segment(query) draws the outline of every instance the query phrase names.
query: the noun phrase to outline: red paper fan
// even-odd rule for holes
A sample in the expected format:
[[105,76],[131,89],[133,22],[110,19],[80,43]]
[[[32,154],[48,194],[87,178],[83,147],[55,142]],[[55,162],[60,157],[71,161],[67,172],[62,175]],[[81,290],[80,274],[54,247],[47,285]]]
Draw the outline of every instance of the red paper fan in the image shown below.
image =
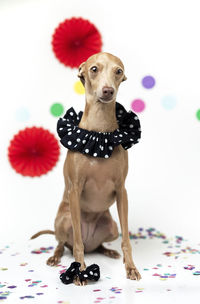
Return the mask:
[[54,167],[59,157],[60,151],[59,145],[57,140],[54,135],[47,130],[41,128],[35,127],[30,128],[26,128],[18,132],[11,141],[8,150],[8,157],[12,167],[19,173],[25,176],[32,176],[30,177],[40,176],[47,173],[49,171]]
[[52,44],[53,50],[58,60],[67,66],[69,66],[72,68],[77,67],[86,60],[92,55],[101,51],[102,43],[101,36],[99,32],[95,26],[87,20],[80,18],[76,18],[74,17],[70,19],[67,19],[63,22],[59,24],[55,31],[53,35]]

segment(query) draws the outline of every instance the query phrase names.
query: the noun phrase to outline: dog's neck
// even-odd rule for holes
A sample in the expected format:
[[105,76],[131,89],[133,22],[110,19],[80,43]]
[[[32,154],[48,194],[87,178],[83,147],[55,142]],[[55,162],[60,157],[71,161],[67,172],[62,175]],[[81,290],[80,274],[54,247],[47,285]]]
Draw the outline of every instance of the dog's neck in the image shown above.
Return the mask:
[[82,118],[79,124],[79,127],[90,131],[103,132],[112,132],[118,128],[118,125],[116,117],[115,101],[106,104],[99,101],[95,101],[95,102],[86,97],[86,100],[85,109],[83,113]]

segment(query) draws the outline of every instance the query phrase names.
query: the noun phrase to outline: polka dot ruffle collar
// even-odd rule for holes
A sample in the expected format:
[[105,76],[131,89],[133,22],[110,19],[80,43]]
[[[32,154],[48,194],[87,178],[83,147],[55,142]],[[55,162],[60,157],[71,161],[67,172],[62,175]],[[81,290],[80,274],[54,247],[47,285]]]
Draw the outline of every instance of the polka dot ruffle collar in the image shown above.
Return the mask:
[[111,132],[102,132],[90,131],[78,127],[82,117],[83,113],[81,110],[77,115],[73,107],[69,108],[64,116],[64,117],[59,119],[57,125],[57,131],[60,138],[63,146],[73,151],[76,151],[95,157],[109,158],[112,154],[114,147],[121,144],[124,149],[128,149],[134,145],[134,144],[138,143],[141,135],[140,122],[137,115],[131,111],[127,112],[126,110],[120,103],[116,102],[116,116],[119,127],[115,131]]

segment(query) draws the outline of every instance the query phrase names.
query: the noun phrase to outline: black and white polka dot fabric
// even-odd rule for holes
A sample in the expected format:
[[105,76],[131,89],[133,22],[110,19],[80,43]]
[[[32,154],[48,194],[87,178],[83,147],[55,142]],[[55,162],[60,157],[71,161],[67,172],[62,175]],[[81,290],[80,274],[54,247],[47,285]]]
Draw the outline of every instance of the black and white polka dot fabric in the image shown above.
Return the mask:
[[87,267],[85,270],[81,271],[79,269],[81,265],[79,262],[72,262],[69,268],[64,272],[60,275],[60,278],[63,283],[68,285],[69,284],[73,282],[78,276],[81,282],[88,280],[91,280],[98,281],[100,277],[100,268],[97,264],[93,264]]
[[73,151],[77,151],[94,157],[109,158],[112,154],[114,147],[121,144],[124,149],[128,149],[138,142],[141,136],[140,122],[137,115],[131,111],[127,112],[126,110],[120,103],[116,102],[116,116],[119,127],[115,131],[111,132],[102,132],[90,131],[78,127],[82,117],[83,113],[81,110],[77,115],[73,107],[69,108],[64,116],[64,117],[59,119],[57,125],[57,131],[60,138],[63,146]]

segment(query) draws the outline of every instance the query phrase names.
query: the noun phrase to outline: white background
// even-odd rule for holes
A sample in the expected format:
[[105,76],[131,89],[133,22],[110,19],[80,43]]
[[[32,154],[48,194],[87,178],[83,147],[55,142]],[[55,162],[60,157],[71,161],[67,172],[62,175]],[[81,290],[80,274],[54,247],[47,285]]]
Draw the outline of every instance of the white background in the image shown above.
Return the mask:
[[[200,61],[199,57],[200,51],[199,33],[200,29],[199,1],[170,0],[166,1],[154,0],[115,1],[63,0],[1,0],[0,5],[0,128],[1,132],[0,149],[0,188],[1,192],[0,207],[0,222],[1,240],[25,240],[40,229],[52,229],[58,206],[61,200],[64,187],[62,170],[66,149],[62,147],[60,160],[55,168],[46,175],[39,178],[22,177],[11,168],[7,158],[7,150],[9,142],[16,133],[27,126],[42,126],[56,134],[56,125],[57,119],[50,114],[49,109],[54,102],[62,102],[65,106],[65,110],[72,106],[78,111],[84,109],[84,95],[77,95],[73,90],[74,83],[77,79],[77,70],[65,67],[55,57],[51,49],[51,36],[58,23],[73,16],[87,18],[96,25],[103,37],[103,51],[109,52],[120,57],[125,65],[127,80],[121,86],[117,100],[129,110],[131,101],[136,98],[142,98],[146,104],[146,110],[139,115],[142,127],[142,139],[140,143],[129,150],[129,173],[126,184],[129,198],[129,228],[134,232],[140,227],[154,227],[169,235],[182,235],[187,238],[199,239],[200,167],[200,123],[194,115],[200,107]],[[174,110],[167,110],[162,107],[161,100],[166,95],[174,96],[178,102]],[[146,75],[153,75],[157,81],[155,87],[149,91],[141,86],[141,79]],[[23,106],[29,109],[31,116],[27,122],[16,121],[16,111]],[[111,208],[114,218],[119,222],[115,205]]]

